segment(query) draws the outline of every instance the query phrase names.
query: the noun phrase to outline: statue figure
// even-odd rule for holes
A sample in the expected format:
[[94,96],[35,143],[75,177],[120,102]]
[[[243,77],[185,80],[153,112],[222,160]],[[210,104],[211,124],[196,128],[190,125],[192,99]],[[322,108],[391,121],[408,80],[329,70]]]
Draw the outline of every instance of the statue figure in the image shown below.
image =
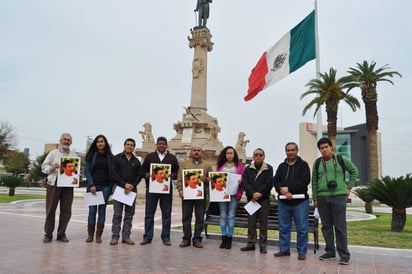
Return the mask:
[[241,154],[245,153],[245,149],[248,142],[249,144],[249,140],[245,140],[245,134],[244,132],[240,132],[238,136],[238,139],[235,148],[238,153]]
[[144,131],[139,131],[139,133],[141,136],[143,140],[143,142],[148,143],[154,143],[154,137],[152,133],[152,127],[151,123],[147,122],[142,126],[144,127]]
[[213,0],[197,0],[196,10],[195,8],[194,12],[198,11],[198,26],[199,28],[206,27],[207,20],[209,17],[209,3],[213,2],[211,1]]

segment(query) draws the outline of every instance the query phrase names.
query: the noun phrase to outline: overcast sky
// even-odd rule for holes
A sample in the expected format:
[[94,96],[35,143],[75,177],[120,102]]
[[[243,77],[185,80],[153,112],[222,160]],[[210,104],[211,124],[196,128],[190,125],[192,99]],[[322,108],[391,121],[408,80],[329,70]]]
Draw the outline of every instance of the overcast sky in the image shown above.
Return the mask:
[[[164,0],[1,0],[0,6],[0,120],[14,124],[19,140],[18,149],[30,148],[31,159],[43,153],[44,144],[57,142],[62,132],[69,132],[74,136],[73,148],[84,152],[88,135],[93,138],[100,133],[104,133],[112,144],[114,154],[120,152],[125,138],[134,137],[141,148],[141,139],[138,133],[145,122],[152,122],[154,137],[164,135],[169,139],[174,137],[173,123],[182,120],[183,106],[190,106],[193,49],[188,48],[189,29],[196,25],[195,0],[168,1]],[[309,98],[300,101],[300,94],[306,90],[305,84],[316,76],[315,60],[310,62],[299,70],[262,92],[249,102],[244,102],[250,72],[264,51],[273,45],[287,32],[314,9],[314,1],[290,0],[279,1],[269,0],[214,0],[210,7],[210,17],[207,25],[213,35],[214,49],[208,56],[208,113],[217,118],[222,129],[219,138],[225,145],[235,145],[239,131],[244,131],[249,142],[246,153],[251,154],[254,148],[261,147],[266,150],[266,160],[275,166],[284,158],[284,144],[289,141],[298,141],[298,123],[303,122],[315,122],[312,110],[305,116],[301,115],[303,107],[309,102]],[[379,128],[382,135],[383,175],[400,176],[412,171],[410,156],[412,152],[411,68],[412,30],[412,2],[408,0],[387,1],[375,0],[348,0],[344,1],[318,0],[321,73],[328,71],[331,66],[338,70],[338,77],[344,75],[348,68],[363,60],[376,61],[379,67],[387,64],[404,76],[393,80],[395,84],[379,83],[377,87],[378,93]],[[365,122],[364,106],[354,114],[346,105],[340,108],[338,125],[345,127]],[[360,91],[356,89],[353,93],[361,100]],[[326,124],[326,112],[322,119]]]

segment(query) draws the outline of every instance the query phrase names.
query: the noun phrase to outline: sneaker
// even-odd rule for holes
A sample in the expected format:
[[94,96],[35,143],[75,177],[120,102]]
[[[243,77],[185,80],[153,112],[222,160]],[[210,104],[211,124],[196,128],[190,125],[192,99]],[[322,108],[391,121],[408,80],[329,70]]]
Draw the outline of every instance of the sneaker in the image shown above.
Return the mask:
[[339,262],[340,265],[349,265],[351,262],[352,261],[348,258],[341,258]]
[[306,254],[298,254],[298,260],[305,260],[306,258]]
[[241,248],[241,251],[254,251],[255,250],[255,246],[252,246],[248,245],[246,246]]
[[326,253],[320,256],[319,257],[320,260],[325,261],[330,259],[334,259],[335,258],[334,254],[333,256],[328,253]]
[[69,242],[68,238],[64,235],[60,236],[58,236],[57,238],[57,242],[58,241],[66,243]]
[[180,244],[178,245],[181,247],[185,247],[190,246],[190,242],[186,240],[182,240]]
[[290,252],[284,251],[280,251],[276,253],[274,253],[275,258],[276,257],[279,257],[290,256]]
[[151,240],[144,238],[140,243],[140,245],[146,245],[151,243]]
[[202,242],[196,241],[197,242],[193,242],[193,246],[197,248],[203,248],[203,246]]
[[118,243],[118,239],[114,238],[112,238],[110,242],[110,245],[117,245]]
[[43,243],[50,243],[52,241],[52,237],[46,236],[44,236],[43,241]]
[[129,245],[133,245],[136,243],[134,241],[129,238],[124,238],[122,239],[122,243],[124,243]]

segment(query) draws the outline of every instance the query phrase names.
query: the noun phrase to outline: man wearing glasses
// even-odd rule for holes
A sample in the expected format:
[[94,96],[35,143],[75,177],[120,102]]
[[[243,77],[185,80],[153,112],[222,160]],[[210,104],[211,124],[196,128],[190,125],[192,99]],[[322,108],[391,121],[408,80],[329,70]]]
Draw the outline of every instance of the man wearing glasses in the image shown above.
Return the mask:
[[249,200],[260,204],[260,209],[253,214],[248,216],[248,238],[247,245],[241,248],[241,251],[250,251],[255,250],[255,245],[257,238],[256,225],[258,220],[260,226],[259,241],[260,253],[265,254],[267,253],[266,245],[267,243],[267,232],[268,214],[270,203],[269,196],[274,183],[272,182],[273,176],[273,167],[265,162],[264,163],[265,155],[263,149],[259,148],[253,152],[253,161],[245,170],[243,176],[243,181],[248,202]]

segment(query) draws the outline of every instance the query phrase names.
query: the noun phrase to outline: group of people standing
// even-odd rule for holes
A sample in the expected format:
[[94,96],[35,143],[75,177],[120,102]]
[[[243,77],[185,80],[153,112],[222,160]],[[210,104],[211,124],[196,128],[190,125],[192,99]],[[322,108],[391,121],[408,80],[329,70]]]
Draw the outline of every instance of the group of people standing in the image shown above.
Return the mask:
[[[347,157],[338,155],[340,159],[333,153],[331,140],[327,138],[321,138],[317,144],[322,156],[314,162],[311,177],[309,165],[298,154],[298,144],[291,142],[285,145],[286,158],[278,167],[275,173],[272,166],[265,161],[265,152],[260,147],[254,150],[252,164],[245,166],[241,163],[235,148],[227,146],[220,152],[216,165],[216,171],[241,175],[236,194],[231,195],[227,202],[219,202],[221,237],[220,249],[231,249],[235,225],[235,215],[239,202],[244,192],[248,201],[258,203],[260,207],[254,214],[248,216],[248,229],[247,244],[240,251],[253,251],[257,242],[257,223],[259,223],[259,249],[262,254],[267,253],[267,225],[271,191],[274,186],[278,194],[279,226],[279,251],[274,254],[275,257],[291,256],[290,248],[292,219],[296,227],[297,235],[296,246],[299,260],[306,260],[308,236],[309,197],[308,188],[312,179],[312,193],[313,205],[318,209],[322,224],[322,232],[326,243],[325,254],[320,256],[320,261],[335,258],[337,252],[340,257],[339,264],[350,264],[350,254],[348,250],[346,222],[346,202],[359,173],[356,167]],[[98,135],[93,141],[86,154],[85,174],[87,179],[87,191],[95,195],[97,191],[102,191],[105,204],[89,207],[86,242],[102,242],[102,235],[106,219],[106,204],[116,185],[122,187],[127,195],[131,191],[136,192],[137,186],[144,177],[146,184],[146,195],[143,239],[139,245],[147,245],[151,243],[154,235],[154,217],[159,203],[162,216],[161,240],[165,246],[171,246],[170,236],[173,195],[173,186],[165,193],[149,193],[149,186],[152,164],[166,164],[171,166],[170,179],[175,181],[179,196],[182,200],[182,213],[183,237],[179,246],[183,248],[192,245],[197,248],[202,248],[202,234],[207,199],[184,199],[183,171],[189,169],[202,170],[203,193],[208,193],[209,173],[213,171],[211,163],[202,159],[202,148],[197,145],[191,147],[189,158],[179,163],[176,157],[167,150],[167,140],[164,136],[157,138],[155,151],[147,155],[142,163],[134,156],[135,142],[132,138],[125,139],[123,152],[113,156],[107,138],[103,135]],[[56,240],[67,243],[66,229],[71,216],[71,209],[73,198],[73,188],[56,186],[59,158],[78,156],[70,148],[73,139],[69,133],[61,134],[59,147],[48,154],[42,165],[42,171],[48,174],[46,188],[46,216],[43,242],[48,243],[52,241],[55,222],[55,211],[60,201],[60,214]],[[130,206],[113,199],[112,235],[110,245],[117,245],[121,234],[123,243],[131,245],[136,244],[130,237],[135,208],[135,202]],[[193,234],[191,225],[193,210],[195,214],[195,225]],[[345,182],[345,172],[349,172],[349,180]]]

